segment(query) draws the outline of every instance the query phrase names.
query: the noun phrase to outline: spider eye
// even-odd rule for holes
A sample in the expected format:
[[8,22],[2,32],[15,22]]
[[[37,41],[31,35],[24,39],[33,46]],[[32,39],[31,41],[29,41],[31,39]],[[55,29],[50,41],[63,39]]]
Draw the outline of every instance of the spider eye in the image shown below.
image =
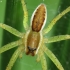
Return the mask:
[[38,32],[42,29],[43,29],[44,26],[46,22],[47,17],[46,19],[47,16],[46,7],[44,4],[40,4],[36,9],[34,12],[32,16],[31,23],[32,30]]
[[36,48],[32,48],[28,46],[27,48],[28,48],[30,52],[32,52],[36,50]]

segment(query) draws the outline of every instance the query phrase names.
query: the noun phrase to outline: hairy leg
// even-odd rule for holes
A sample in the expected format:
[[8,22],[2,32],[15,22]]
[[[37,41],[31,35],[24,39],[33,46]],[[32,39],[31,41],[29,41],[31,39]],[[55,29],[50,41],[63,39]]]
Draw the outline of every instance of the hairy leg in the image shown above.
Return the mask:
[[23,36],[24,35],[17,30],[13,28],[12,27],[5,24],[0,23],[0,27],[6,30],[16,36],[22,38]]
[[28,28],[28,12],[26,6],[26,4],[24,0],[21,0],[23,10],[24,14],[23,25],[26,31]]
[[46,54],[53,62],[55,64],[59,70],[64,70],[64,69],[61,64],[53,53],[44,45],[43,48],[43,50]]
[[63,16],[67,13],[70,12],[70,6],[62,12],[53,19],[46,29],[44,29],[43,33],[45,34],[49,32],[57,21]]
[[52,37],[51,37],[47,39],[48,38],[44,38],[44,43],[50,43],[60,41],[70,39],[70,35],[60,35]]
[[43,70],[47,70],[47,64],[45,56],[43,51],[42,50],[40,55],[42,56],[40,57],[42,68]]
[[0,53],[2,53],[6,51],[15,47],[22,44],[23,43],[22,40],[17,40],[19,41],[15,41],[8,44],[0,48]]
[[11,69],[13,66],[15,62],[20,54],[22,49],[23,49],[22,45],[21,47],[18,47],[18,48],[14,53],[11,58],[6,69],[7,70],[11,70]]
[[41,46],[37,54],[37,62],[41,61],[42,68],[43,70],[47,70],[47,64],[45,56],[43,51],[41,47],[43,46]]

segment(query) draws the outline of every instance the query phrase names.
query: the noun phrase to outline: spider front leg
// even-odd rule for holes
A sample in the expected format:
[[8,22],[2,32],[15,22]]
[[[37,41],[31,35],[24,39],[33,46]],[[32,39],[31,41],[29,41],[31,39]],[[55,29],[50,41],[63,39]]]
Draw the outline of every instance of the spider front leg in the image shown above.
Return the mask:
[[45,34],[49,32],[57,21],[63,16],[67,13],[70,12],[70,6],[62,12],[53,19],[46,29],[44,29],[43,34]]
[[53,62],[55,64],[59,70],[64,70],[64,69],[59,61],[55,55],[44,45],[42,49],[43,49],[43,50],[46,54]]
[[42,69],[43,70],[47,70],[48,69],[47,66],[46,58],[45,57],[44,52],[41,47],[43,46],[41,46],[37,54],[37,62],[41,61]]
[[39,50],[38,57],[39,55],[39,59],[41,62],[42,68],[43,70],[47,70],[48,69],[47,66],[46,58],[45,57],[44,52],[41,47]]
[[60,41],[70,39],[70,35],[59,35],[57,36],[56,36],[48,38],[44,38],[44,43],[50,43]]
[[7,70],[11,70],[11,68],[12,68],[14,64],[21,52],[23,48],[23,46],[22,46],[18,47],[18,48],[14,53],[11,58],[6,69]]

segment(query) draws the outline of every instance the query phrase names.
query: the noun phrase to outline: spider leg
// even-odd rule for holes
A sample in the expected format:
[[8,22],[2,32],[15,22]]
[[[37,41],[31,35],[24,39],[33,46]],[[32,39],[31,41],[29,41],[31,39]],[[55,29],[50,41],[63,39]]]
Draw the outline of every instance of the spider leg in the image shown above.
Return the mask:
[[47,39],[48,38],[44,38],[44,42],[46,43],[50,43],[60,41],[70,39],[70,35],[59,35],[57,36],[51,37]]
[[[23,48],[20,53],[19,58],[22,58],[23,54],[25,51],[25,47],[23,47]],[[25,46],[23,44],[21,46]]]
[[43,51],[41,47],[40,48],[37,54],[37,62],[41,61],[42,68],[43,70],[47,70],[47,64],[45,56]]
[[14,64],[21,52],[21,50],[24,48],[21,46],[19,47],[18,48],[14,53],[11,58],[6,69],[7,70],[11,70],[11,68],[12,68]]
[[70,12],[70,6],[62,12],[53,19],[46,29],[44,29],[43,33],[44,31],[44,35],[45,34],[49,32],[57,21],[63,16],[67,13]]
[[13,28],[12,27],[5,24],[0,23],[0,27],[4,29],[18,37],[22,38],[23,36],[24,35],[17,30]]
[[47,65],[45,56],[43,51],[41,51],[40,55],[42,56],[40,57],[42,68],[43,70],[47,70]]
[[61,64],[58,60],[56,56],[45,46],[43,46],[42,50],[43,48],[43,50],[47,55],[53,62],[57,67],[59,70],[64,70],[64,69]]
[[41,50],[40,48],[37,54],[37,58],[36,60],[38,63],[41,59],[41,54],[40,56],[41,52]]
[[23,43],[23,41],[19,40],[17,41],[15,41],[8,44],[0,48],[0,53],[2,53],[6,51],[15,47]]
[[24,13],[23,25],[26,31],[28,28],[28,23],[27,25],[28,21],[28,12],[26,6],[26,4],[24,0],[21,0],[22,6]]
[[[39,62],[40,60],[40,56],[41,58],[40,53],[37,53],[37,57],[36,61]],[[38,50],[38,52],[39,52],[39,51]]]

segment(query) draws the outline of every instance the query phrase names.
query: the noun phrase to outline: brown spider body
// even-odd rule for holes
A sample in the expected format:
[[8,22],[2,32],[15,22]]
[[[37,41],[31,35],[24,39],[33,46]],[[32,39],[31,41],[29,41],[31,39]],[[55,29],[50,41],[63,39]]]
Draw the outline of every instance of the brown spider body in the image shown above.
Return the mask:
[[42,37],[41,39],[41,37],[42,33],[41,35],[41,30],[43,27],[45,23],[46,17],[46,9],[44,4],[41,4],[41,6],[40,4],[34,12],[32,16],[31,25],[32,23],[31,27],[32,29],[28,32],[27,41],[26,52],[27,56],[29,54],[33,56],[36,54],[40,46],[39,42],[40,44],[41,42]]

